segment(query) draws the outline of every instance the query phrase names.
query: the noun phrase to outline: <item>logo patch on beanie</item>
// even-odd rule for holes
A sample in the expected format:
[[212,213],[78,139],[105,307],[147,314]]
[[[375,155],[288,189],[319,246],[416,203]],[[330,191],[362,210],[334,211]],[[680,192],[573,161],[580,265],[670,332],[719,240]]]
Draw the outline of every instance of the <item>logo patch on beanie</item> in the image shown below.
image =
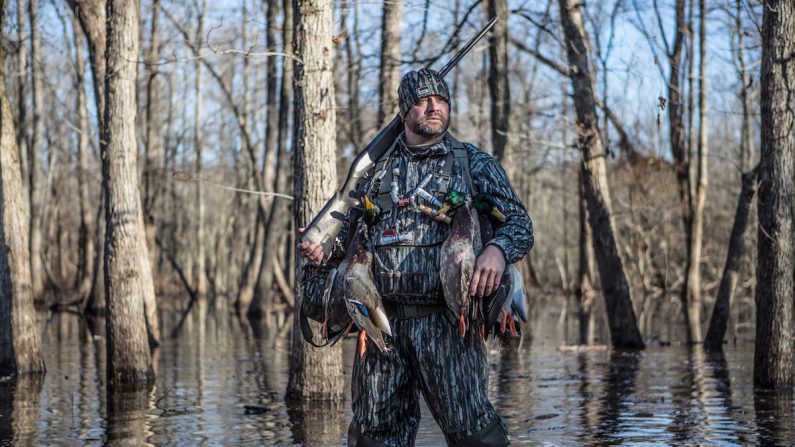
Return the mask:
[[422,86],[416,90],[418,98],[422,98],[426,96],[430,96],[431,90],[429,86]]

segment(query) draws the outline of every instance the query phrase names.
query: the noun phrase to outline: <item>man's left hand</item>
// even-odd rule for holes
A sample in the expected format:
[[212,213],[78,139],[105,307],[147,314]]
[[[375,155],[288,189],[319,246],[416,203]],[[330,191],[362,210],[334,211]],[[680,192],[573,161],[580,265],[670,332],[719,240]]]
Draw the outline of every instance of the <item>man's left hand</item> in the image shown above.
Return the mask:
[[506,262],[504,254],[501,248],[493,244],[487,246],[478,257],[476,260],[473,275],[469,287],[470,295],[481,297],[487,296],[496,291],[499,286],[506,267]]

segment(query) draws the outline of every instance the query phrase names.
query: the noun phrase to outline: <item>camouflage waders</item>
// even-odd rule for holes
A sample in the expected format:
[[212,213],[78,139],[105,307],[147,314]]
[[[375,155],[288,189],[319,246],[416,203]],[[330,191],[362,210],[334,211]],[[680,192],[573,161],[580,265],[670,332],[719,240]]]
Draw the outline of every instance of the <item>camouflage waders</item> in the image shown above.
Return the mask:
[[[444,433],[450,446],[509,446],[504,424],[487,398],[488,370],[484,342],[475,330],[469,330],[462,338],[457,331],[457,325],[444,303],[439,275],[440,250],[449,233],[449,226],[399,203],[393,196],[403,196],[419,186],[441,201],[450,190],[474,194],[473,189],[489,192],[502,199],[501,208],[510,212],[515,224],[529,228],[529,219],[498,164],[489,156],[471,145],[463,144],[448,136],[441,142],[422,148],[407,147],[401,140],[390,154],[378,164],[365,191],[383,210],[382,219],[370,228],[370,239],[375,241],[373,270],[375,281],[384,302],[393,332],[391,353],[385,354],[369,348],[362,359],[356,356],[352,380],[353,418],[349,430],[349,446],[413,446],[420,418],[419,398],[422,393],[434,418]],[[519,252],[523,255],[532,243],[531,232],[516,231],[496,241],[509,258]],[[406,239],[392,235],[410,235]]]
[[[509,446],[504,424],[489,401],[487,393],[488,383],[488,369],[484,342],[475,331],[468,331],[464,337],[460,336],[446,309],[440,306],[424,308],[432,313],[412,318],[389,317],[393,333],[393,352],[384,354],[375,349],[368,349],[363,359],[357,355],[354,363],[352,382],[353,418],[349,430],[348,446],[413,446],[420,418],[420,394],[421,392],[434,418],[444,433],[450,446]],[[422,313],[422,307],[410,306],[411,312]]]

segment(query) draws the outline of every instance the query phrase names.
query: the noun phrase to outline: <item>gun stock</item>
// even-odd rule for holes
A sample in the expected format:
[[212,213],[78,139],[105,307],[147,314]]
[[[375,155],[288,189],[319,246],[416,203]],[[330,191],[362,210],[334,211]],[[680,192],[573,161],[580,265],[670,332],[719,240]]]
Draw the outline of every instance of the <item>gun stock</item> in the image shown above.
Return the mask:
[[348,210],[360,204],[360,199],[357,195],[356,187],[359,180],[389,148],[393,141],[402,133],[401,120],[397,115],[386,127],[382,129],[366,147],[353,161],[345,181],[340,190],[328,201],[306,228],[301,238],[302,241],[318,244],[323,248],[323,252],[327,255],[333,247],[334,241],[340,230]]
[[[311,221],[301,236],[300,241],[321,245],[325,256],[332,250],[336,238],[340,231],[346,215],[351,208],[360,204],[360,198],[357,193],[356,188],[358,182],[374,164],[389,148],[402,131],[402,120],[397,115],[386,127],[381,130],[357,157],[353,161],[345,181],[340,190],[336,192],[334,196],[329,199],[321,210]],[[443,78],[478,42],[493,26],[498,18],[494,17],[438,72]]]

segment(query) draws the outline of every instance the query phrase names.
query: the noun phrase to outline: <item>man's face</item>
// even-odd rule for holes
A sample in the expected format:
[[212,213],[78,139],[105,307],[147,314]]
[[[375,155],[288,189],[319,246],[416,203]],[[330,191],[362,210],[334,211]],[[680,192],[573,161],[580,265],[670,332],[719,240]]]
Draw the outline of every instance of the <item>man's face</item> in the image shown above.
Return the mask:
[[415,134],[423,140],[431,140],[444,134],[449,125],[449,105],[441,96],[430,96],[421,99],[408,110],[404,118],[405,125],[407,130]]

